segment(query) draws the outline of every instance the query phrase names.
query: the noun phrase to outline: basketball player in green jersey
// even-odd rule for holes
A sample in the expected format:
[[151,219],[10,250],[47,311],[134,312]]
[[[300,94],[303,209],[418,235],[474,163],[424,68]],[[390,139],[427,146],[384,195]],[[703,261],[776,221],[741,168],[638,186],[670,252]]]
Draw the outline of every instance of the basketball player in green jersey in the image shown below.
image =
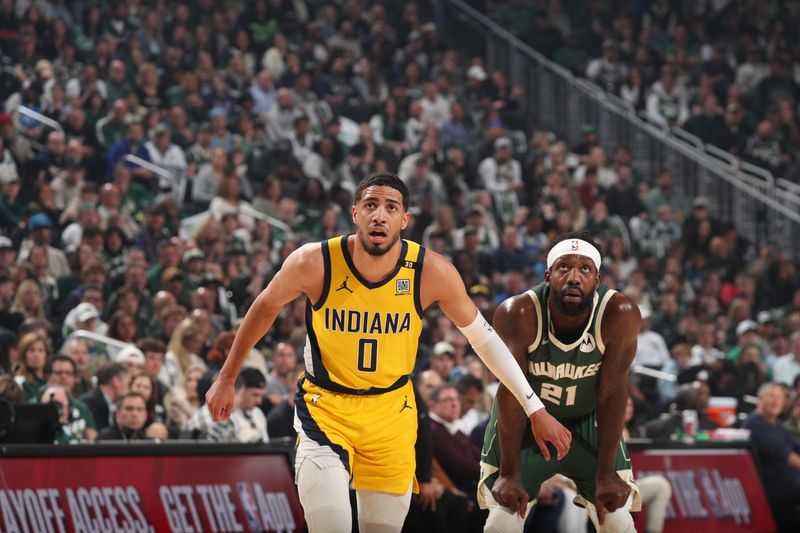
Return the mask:
[[349,533],[352,527],[349,485],[356,489],[359,529],[362,533],[395,533],[401,530],[416,482],[414,452],[417,424],[413,390],[408,378],[414,366],[423,312],[434,303],[457,326],[489,368],[506,385],[529,418],[531,430],[543,444],[551,443],[561,458],[570,447],[570,433],[545,408],[504,343],[477,310],[454,266],[441,256],[399,236],[410,220],[407,185],[394,174],[376,173],[366,177],[356,188],[352,217],[357,234],[304,245],[288,257],[277,274],[248,310],[217,380],[207,394],[207,404],[214,420],[226,419],[232,410],[235,378],[252,346],[269,330],[282,307],[301,295],[307,297],[306,320],[308,338],[305,353],[306,372],[298,384],[295,407],[298,440],[295,463],[298,492],[311,533]]
[[541,451],[540,441],[525,430],[526,417],[507,389],[501,385],[485,436],[478,497],[482,507],[491,509],[485,528],[486,532],[522,531],[525,517],[536,497],[541,483],[558,473],[575,481],[578,493],[574,502],[584,507],[600,533],[635,532],[630,511],[640,508],[638,490],[633,480],[630,459],[621,436],[627,397],[628,373],[636,351],[640,319],[638,307],[626,296],[599,283],[600,254],[586,233],[571,233],[560,236],[548,254],[545,282],[526,292],[506,300],[495,313],[493,325],[527,375],[530,383],[550,413],[570,430],[573,438],[568,455],[556,459]]

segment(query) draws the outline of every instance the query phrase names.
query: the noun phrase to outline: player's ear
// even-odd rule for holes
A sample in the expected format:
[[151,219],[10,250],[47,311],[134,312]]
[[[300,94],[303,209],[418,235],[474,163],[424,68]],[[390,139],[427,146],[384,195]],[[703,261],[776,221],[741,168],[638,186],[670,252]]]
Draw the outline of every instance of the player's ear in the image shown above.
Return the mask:
[[403,218],[401,226],[401,230],[405,230],[409,222],[411,217],[411,213],[407,211],[403,214]]
[[356,205],[353,205],[351,208],[351,213],[353,222],[356,223],[356,214],[357,212]]
[[544,272],[544,280],[546,284],[546,285],[550,285],[550,278],[551,276],[550,271],[549,269]]

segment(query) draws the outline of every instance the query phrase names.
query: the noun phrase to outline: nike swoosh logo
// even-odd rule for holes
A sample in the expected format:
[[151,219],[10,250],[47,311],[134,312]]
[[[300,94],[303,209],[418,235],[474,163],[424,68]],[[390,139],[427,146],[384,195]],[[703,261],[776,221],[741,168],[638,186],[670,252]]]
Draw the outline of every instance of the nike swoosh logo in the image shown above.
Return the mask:
[[532,392],[528,395],[526,395],[526,399],[530,400],[534,395],[534,392]]

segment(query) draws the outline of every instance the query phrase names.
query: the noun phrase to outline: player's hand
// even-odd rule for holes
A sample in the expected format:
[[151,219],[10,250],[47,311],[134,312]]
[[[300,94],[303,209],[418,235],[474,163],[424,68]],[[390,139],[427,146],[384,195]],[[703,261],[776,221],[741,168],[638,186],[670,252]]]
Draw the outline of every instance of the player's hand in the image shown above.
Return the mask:
[[413,496],[422,510],[429,510],[435,513],[436,509],[436,501],[441,492],[437,490],[434,482],[429,482],[425,483],[419,483],[419,494]]
[[232,412],[234,400],[234,381],[227,379],[218,379],[212,385],[206,395],[206,400],[212,419],[217,422],[227,419]]
[[603,526],[604,520],[604,516],[606,512],[613,512],[625,504],[631,491],[630,486],[618,476],[614,473],[613,477],[596,478],[595,503],[599,524]]
[[543,408],[541,408],[530,415],[530,419],[531,429],[535,440],[545,459],[549,461],[551,457],[547,442],[552,443],[556,450],[558,459],[561,460],[569,451],[571,440],[571,432],[564,427],[560,422],[553,417]]
[[492,490],[492,494],[495,500],[500,504],[514,512],[518,513],[524,519],[529,499],[528,494],[523,485],[519,475],[500,475],[494,484]]

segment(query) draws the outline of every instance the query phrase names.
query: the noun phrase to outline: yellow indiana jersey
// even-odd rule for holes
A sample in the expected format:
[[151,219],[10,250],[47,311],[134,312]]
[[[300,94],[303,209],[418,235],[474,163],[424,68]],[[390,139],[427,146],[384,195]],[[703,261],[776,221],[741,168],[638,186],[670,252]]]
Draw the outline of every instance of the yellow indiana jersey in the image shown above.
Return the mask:
[[325,276],[322,294],[316,303],[307,302],[306,312],[307,338],[305,353],[306,374],[311,382],[333,391],[354,394],[376,394],[402,386],[413,370],[422,326],[420,296],[420,281],[425,249],[416,243],[401,239],[402,248],[398,262],[393,271],[382,280],[372,283],[363,278],[356,269],[347,246],[347,235],[322,242]]

